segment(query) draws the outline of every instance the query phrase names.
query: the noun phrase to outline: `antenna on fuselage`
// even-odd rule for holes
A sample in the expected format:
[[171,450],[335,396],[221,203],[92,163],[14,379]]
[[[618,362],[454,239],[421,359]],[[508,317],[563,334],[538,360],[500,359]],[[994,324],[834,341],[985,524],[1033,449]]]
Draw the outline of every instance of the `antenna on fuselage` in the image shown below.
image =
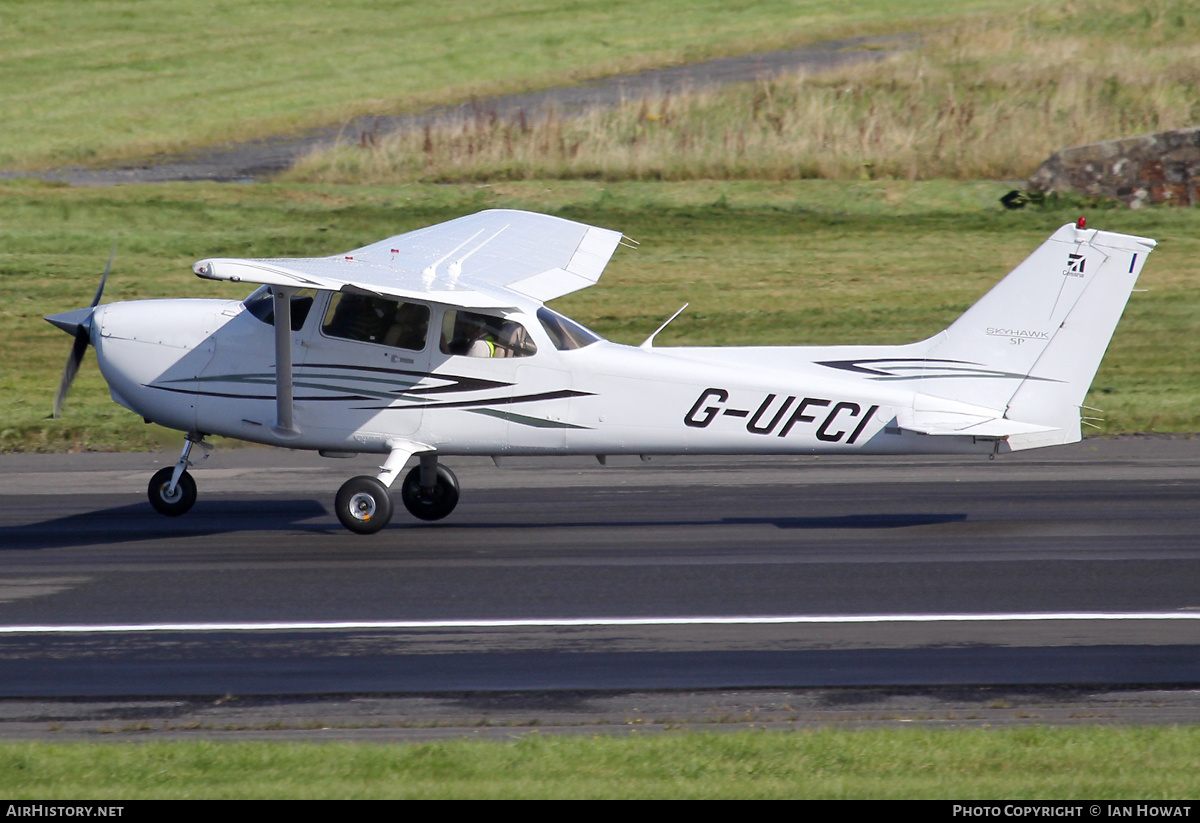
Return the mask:
[[690,303],[686,303],[669,318],[638,347],[644,349],[649,349],[653,347],[653,339],[662,331],[687,308],[689,307]]

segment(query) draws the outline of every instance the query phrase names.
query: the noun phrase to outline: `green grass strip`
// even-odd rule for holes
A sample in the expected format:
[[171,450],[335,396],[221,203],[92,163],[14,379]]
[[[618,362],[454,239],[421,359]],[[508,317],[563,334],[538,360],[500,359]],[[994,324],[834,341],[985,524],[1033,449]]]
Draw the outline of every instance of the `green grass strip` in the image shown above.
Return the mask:
[[1064,199],[1054,206],[1007,213],[997,202],[1008,187],[995,183],[868,181],[849,183],[816,180],[785,183],[747,181],[658,183],[528,182],[449,186],[175,185],[78,189],[23,182],[0,183],[0,428],[0,451],[48,451],[177,448],[178,436],[153,428],[112,402],[90,354],[60,420],[47,419],[71,340],[41,318],[90,302],[115,235],[121,243],[104,301],[160,297],[245,297],[249,287],[200,281],[189,270],[195,260],[208,256],[256,257],[328,255],[484,208],[527,208],[616,229],[641,242],[639,250],[619,249],[599,285],[554,302],[556,308],[615,341],[637,345],[686,301],[692,304],[655,342],[659,346],[911,342],[941,330],[1064,223],[1086,212],[1093,227],[1155,237],[1159,242],[1133,295],[1086,403],[1104,411],[1101,433],[1200,432],[1200,298],[1194,262],[1200,258],[1200,209],[1107,210]]
[[0,793],[9,801],[83,799],[111,801],[145,798],[644,798],[928,798],[1015,801],[1039,799],[1123,799],[1139,801],[1196,798],[1200,756],[1200,727],[1071,728],[1024,727],[1003,729],[944,730],[910,729],[632,733],[615,736],[550,735],[514,730],[515,740],[503,742],[465,739],[405,744],[158,742],[131,744],[11,743],[0,745]]

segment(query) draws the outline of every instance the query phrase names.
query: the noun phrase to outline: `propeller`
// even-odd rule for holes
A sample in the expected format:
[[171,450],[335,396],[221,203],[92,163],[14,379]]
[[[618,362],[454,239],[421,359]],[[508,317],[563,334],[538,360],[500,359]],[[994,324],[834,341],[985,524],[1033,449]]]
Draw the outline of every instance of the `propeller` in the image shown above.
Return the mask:
[[93,313],[101,299],[110,270],[116,254],[118,241],[115,240],[97,290],[90,307],[50,316],[44,319],[75,337],[54,402],[53,417],[58,418],[63,404],[78,371],[90,340]]

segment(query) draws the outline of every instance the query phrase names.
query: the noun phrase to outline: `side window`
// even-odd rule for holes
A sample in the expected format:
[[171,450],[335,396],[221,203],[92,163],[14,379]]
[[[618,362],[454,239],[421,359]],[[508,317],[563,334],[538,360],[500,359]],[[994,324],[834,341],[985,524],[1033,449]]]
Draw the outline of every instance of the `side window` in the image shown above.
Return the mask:
[[430,309],[422,304],[401,302],[385,298],[338,292],[333,295],[322,326],[322,332],[329,336],[418,351],[424,350],[430,319]]
[[450,310],[445,313],[442,327],[440,348],[443,353],[479,357],[526,357],[536,353],[537,347],[524,326],[517,322],[500,317],[461,310]]
[[[274,325],[274,300],[269,286],[262,286],[250,295],[243,303],[247,310],[256,318],[269,325]],[[315,299],[316,291],[311,289],[302,289],[292,294],[290,311],[292,331],[298,331],[302,328]]]

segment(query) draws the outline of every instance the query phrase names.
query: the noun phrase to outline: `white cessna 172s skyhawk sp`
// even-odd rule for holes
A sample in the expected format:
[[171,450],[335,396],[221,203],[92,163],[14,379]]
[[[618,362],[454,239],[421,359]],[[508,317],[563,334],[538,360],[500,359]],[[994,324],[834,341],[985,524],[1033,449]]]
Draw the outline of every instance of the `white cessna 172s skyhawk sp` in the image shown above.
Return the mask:
[[389,489],[413,456],[419,461],[401,482],[401,498],[412,515],[429,521],[446,517],[459,501],[458,483],[441,458],[461,455],[620,454],[998,453],[1079,441],[1083,400],[1154,240],[1065,225],[951,326],[922,342],[891,346],[741,347],[653,347],[654,333],[639,347],[614,344],[542,304],[596,282],[622,238],[621,233],[535,213],[497,209],[466,216],[331,257],[308,259],[204,259],[193,266],[201,278],[261,284],[246,300],[150,300],[99,305],[104,279],[91,307],[46,318],[76,338],[56,403],[56,414],[89,342],[115,401],[151,421],[187,433],[179,462],[153,475],[149,499],[158,512],[181,516],[196,500],[196,485],[187,471],[192,446],[211,434],[336,456],[367,452],[386,455],[378,475],[350,478],[336,496],[336,513],[347,529],[364,534],[384,529],[393,513]]

